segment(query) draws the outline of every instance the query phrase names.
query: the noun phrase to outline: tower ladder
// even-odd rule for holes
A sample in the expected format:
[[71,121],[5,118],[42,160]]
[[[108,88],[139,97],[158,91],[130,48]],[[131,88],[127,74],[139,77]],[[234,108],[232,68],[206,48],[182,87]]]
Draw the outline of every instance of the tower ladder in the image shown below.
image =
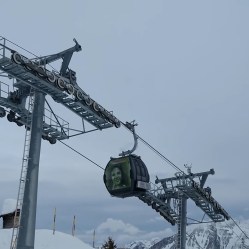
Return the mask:
[[18,192],[17,198],[17,202],[15,212],[14,222],[13,227],[11,241],[10,245],[10,249],[16,249],[17,242],[19,231],[20,224],[20,220],[22,212],[23,200],[25,187],[27,170],[28,166],[29,156],[30,142],[31,136],[32,118],[34,102],[34,90],[35,89],[31,88],[29,97],[28,108],[27,124],[25,132],[25,139],[23,153],[22,164],[21,173]]

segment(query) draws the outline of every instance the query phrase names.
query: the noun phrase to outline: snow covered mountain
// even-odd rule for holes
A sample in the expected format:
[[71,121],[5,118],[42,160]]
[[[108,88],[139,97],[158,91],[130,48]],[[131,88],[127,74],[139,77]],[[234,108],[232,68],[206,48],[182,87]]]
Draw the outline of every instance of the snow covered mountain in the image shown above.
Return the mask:
[[134,249],[146,249],[150,248],[154,245],[160,242],[160,239],[154,239],[150,241],[138,241],[132,242],[125,246],[125,248]]
[[[187,236],[186,249],[236,249],[245,248],[249,249],[249,239],[247,239],[247,235],[249,238],[249,221],[239,224],[243,232],[232,222],[221,223],[213,224],[201,224],[188,226],[187,231]],[[127,248],[134,249],[175,249],[176,247],[175,243],[176,239],[175,235],[165,238],[161,240],[156,242],[154,240],[150,242],[146,241],[140,241],[131,243],[125,247]],[[245,231],[246,235],[243,233]]]

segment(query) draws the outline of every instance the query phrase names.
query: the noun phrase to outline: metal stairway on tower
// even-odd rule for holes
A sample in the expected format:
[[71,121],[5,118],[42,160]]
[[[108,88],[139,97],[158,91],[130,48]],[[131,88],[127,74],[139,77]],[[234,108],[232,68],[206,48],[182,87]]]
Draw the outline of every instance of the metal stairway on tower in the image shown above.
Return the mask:
[[[31,88],[29,99],[28,107],[29,115],[27,120],[28,126],[26,127],[23,154],[22,162],[21,173],[18,192],[17,201],[15,212],[14,223],[11,240],[10,249],[16,249],[17,242],[19,231],[21,214],[23,203],[24,194],[26,179],[28,165],[28,161],[30,156],[29,154],[30,146],[31,131],[32,123],[32,118],[34,102],[34,90]],[[18,216],[19,213],[19,218]]]

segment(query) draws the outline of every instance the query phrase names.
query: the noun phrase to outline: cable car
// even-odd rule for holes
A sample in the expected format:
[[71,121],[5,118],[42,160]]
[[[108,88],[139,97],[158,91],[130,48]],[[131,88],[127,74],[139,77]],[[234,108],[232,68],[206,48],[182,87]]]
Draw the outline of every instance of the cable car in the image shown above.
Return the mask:
[[122,198],[134,196],[138,196],[139,194],[144,192],[150,188],[150,184],[149,183],[150,179],[148,171],[146,166],[139,156],[132,154],[128,155],[117,158],[111,158],[106,167],[104,173],[104,182],[107,189],[109,193],[113,196]]

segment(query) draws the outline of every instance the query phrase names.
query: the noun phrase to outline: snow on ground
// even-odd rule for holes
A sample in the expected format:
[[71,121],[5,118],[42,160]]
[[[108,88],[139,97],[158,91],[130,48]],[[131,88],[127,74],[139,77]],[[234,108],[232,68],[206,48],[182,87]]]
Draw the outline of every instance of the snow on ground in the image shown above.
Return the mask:
[[[91,249],[93,248],[89,245],[83,242],[77,238],[67,234],[60,232],[56,231],[54,236],[52,230],[48,230],[44,229],[42,230],[36,230],[35,249],[87,249]],[[0,229],[0,249],[8,249],[10,248],[10,244],[12,232],[12,229]]]

